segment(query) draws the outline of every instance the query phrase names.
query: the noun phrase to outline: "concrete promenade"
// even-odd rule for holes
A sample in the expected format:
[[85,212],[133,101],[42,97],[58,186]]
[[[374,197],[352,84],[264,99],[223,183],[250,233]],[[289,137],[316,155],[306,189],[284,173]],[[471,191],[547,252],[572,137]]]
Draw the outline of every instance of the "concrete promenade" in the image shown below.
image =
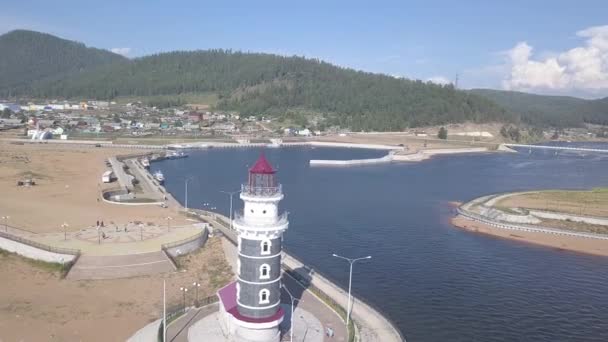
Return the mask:
[[534,145],[518,144],[514,144],[506,143],[505,146],[510,147],[517,147],[526,148],[533,149],[531,148],[538,149],[560,150],[573,151],[587,152],[604,153],[608,153],[608,149],[599,149],[587,148],[577,147],[555,146]]
[[[401,335],[397,328],[392,325],[381,313],[353,296],[352,317],[359,327],[360,341],[372,342],[376,341],[381,342],[403,341],[405,340]],[[309,278],[312,284],[336,301],[342,307],[347,308],[348,298],[348,293],[344,290],[329,280],[317,273],[308,274],[306,270],[309,269],[305,265],[295,258],[284,252],[283,257],[283,265],[299,273],[306,278]],[[210,212],[196,211],[206,213],[202,217],[210,223],[213,227],[218,229],[228,238],[236,242],[236,236],[224,222],[229,222],[229,218],[219,214]]]
[[489,225],[497,228],[517,231],[521,231],[541,233],[568,236],[591,239],[608,240],[608,235],[583,232],[578,232],[555,228],[539,226],[535,226],[526,224],[510,223],[496,220],[492,217],[486,216],[474,212],[470,209],[476,205],[486,204],[495,202],[497,198],[506,196],[510,194],[504,194],[502,195],[493,195],[485,196],[475,199],[460,206],[457,210],[458,214],[468,219]]

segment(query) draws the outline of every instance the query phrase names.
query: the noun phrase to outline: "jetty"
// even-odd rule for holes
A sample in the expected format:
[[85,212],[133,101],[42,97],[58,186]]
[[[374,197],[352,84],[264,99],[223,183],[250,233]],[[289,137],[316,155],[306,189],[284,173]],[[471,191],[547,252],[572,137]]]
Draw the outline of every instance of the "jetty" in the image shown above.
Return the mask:
[[516,144],[502,144],[505,146],[513,148],[518,148],[538,149],[555,150],[576,151],[585,152],[608,153],[608,149],[587,148],[579,147],[552,146],[542,145],[538,145]]

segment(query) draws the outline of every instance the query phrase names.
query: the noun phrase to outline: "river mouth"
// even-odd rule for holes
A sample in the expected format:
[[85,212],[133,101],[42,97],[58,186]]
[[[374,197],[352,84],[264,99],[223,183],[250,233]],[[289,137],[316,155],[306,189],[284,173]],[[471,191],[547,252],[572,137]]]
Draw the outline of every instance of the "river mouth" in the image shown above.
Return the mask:
[[[608,156],[589,154],[543,152],[440,156],[422,162],[358,166],[346,168],[310,168],[309,159],[360,159],[381,157],[385,151],[324,148],[294,147],[265,150],[267,157],[278,169],[278,177],[286,194],[281,208],[290,212],[290,227],[285,235],[285,245],[294,255],[343,286],[348,285],[348,271],[343,264],[331,258],[332,252],[354,257],[371,254],[374,259],[357,265],[353,277],[353,292],[377,307],[395,321],[408,340],[417,341],[493,341],[516,340],[552,341],[601,341],[608,333],[608,261],[605,257],[589,256],[456,230],[448,223],[455,210],[448,201],[464,202],[491,193],[557,188],[566,189],[585,189],[608,184]],[[203,208],[213,206],[226,215],[229,211],[229,197],[219,191],[235,191],[246,178],[247,167],[255,161],[260,150],[255,149],[192,151],[189,158],[153,163],[152,170],[161,169],[166,177],[166,187],[179,201],[184,202],[184,180],[192,175],[196,178],[189,183],[189,207]],[[241,200],[235,200],[235,208],[242,208]]]

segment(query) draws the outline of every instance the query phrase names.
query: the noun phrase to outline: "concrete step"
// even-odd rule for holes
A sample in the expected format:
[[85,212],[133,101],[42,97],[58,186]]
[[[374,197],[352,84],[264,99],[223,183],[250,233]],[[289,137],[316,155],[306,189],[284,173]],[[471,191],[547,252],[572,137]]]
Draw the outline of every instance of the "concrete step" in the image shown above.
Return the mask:
[[94,256],[82,255],[67,275],[67,279],[73,280],[92,279],[113,279],[155,274],[175,271],[174,266],[162,251],[157,252],[115,256]]

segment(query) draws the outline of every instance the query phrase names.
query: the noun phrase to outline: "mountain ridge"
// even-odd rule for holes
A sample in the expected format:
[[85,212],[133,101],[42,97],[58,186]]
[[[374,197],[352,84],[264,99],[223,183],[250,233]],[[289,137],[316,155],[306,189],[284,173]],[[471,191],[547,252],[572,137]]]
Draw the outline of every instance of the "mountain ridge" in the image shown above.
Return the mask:
[[485,89],[459,90],[452,86],[400,78],[337,66],[317,59],[218,49],[166,52],[129,59],[106,50],[93,48],[80,43],[33,31],[17,30],[0,36],[0,48],[9,46],[0,60],[0,74],[6,76],[0,82],[0,97],[81,98],[112,99],[121,96],[177,95],[191,93],[213,93],[218,95],[217,109],[235,111],[245,115],[265,115],[300,119],[312,116],[328,125],[337,125],[357,130],[400,130],[412,127],[464,122],[484,122],[523,123],[539,126],[579,126],[585,123],[608,123],[608,98],[592,102],[572,97],[556,97]]
[[89,47],[82,43],[57,37],[50,34],[27,30],[13,30],[0,36],[0,50],[2,54],[0,61],[0,89],[12,89],[18,92],[29,88],[33,83],[46,80],[66,77],[71,74],[91,69],[101,65],[114,63],[127,59],[121,56],[106,50]]

